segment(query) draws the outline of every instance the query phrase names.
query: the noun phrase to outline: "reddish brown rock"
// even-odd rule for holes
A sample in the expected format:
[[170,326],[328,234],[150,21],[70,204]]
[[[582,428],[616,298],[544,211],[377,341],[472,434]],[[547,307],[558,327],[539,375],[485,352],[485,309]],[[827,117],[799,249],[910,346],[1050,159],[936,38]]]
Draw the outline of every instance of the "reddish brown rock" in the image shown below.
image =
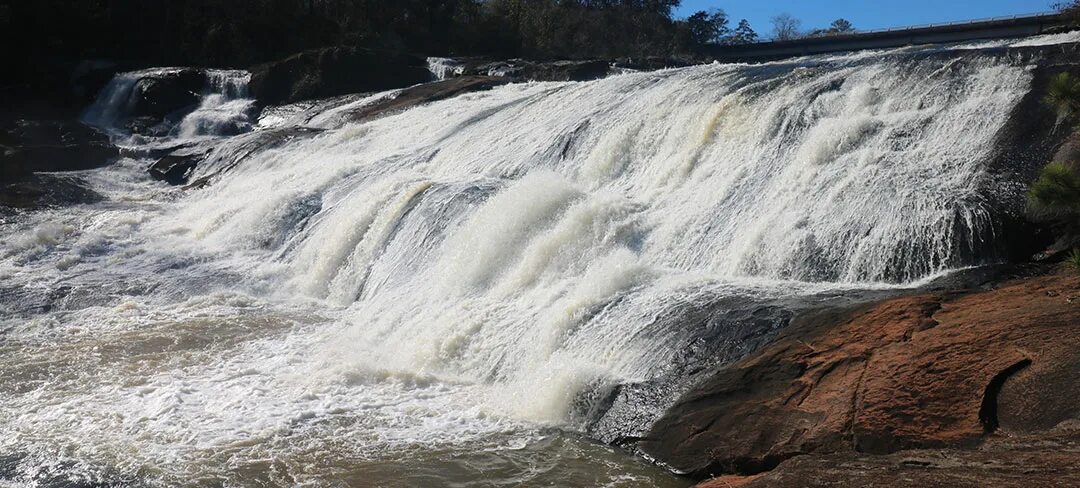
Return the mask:
[[994,291],[910,296],[846,310],[824,312],[797,320],[777,341],[753,356],[724,369],[685,396],[653,428],[640,447],[652,457],[696,477],[733,473],[753,474],[772,469],[785,460],[807,453],[890,453],[905,449],[943,447],[974,447],[993,431],[1039,432],[1080,416],[1080,277],[1070,272],[1012,282]]
[[1080,486],[1080,432],[1074,431],[1032,437],[996,436],[977,449],[928,449],[904,451],[888,455],[871,455],[852,453],[801,456],[783,463],[773,471],[750,477],[724,477],[702,483],[695,488],[721,488],[727,486],[737,486],[741,488],[804,488],[831,487],[928,488],[932,487],[953,488],[1030,488],[1034,487],[1061,488]]

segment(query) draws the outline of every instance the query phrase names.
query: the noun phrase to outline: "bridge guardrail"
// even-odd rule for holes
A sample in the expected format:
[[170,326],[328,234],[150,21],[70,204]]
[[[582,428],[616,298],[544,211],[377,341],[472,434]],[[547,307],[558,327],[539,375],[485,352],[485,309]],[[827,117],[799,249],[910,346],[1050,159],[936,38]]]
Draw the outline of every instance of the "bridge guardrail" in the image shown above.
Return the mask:
[[[778,42],[795,42],[807,39],[815,39],[825,37],[856,35],[897,32],[929,28],[968,25],[1005,21],[1010,20],[1033,19],[1059,16],[1061,12],[1050,11],[1032,13],[966,20],[914,25],[855,31],[823,36],[806,37],[784,40],[773,38],[762,39],[737,45],[747,45],[764,44]],[[713,45],[721,46],[726,45],[718,43]]]

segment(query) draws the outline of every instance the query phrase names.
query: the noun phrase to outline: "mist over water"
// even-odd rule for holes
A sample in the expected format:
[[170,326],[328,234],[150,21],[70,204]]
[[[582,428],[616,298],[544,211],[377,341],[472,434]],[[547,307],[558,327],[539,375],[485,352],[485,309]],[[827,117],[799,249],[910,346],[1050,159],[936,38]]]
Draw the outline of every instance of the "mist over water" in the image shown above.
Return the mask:
[[[952,269],[996,261],[988,194],[1002,191],[986,171],[996,134],[1031,84],[1030,66],[971,46],[951,49],[875,51],[755,65],[712,65],[616,76],[588,83],[520,83],[420,106],[364,123],[348,123],[345,112],[397,92],[343,100],[311,113],[311,106],[266,110],[261,121],[252,116],[244,72],[214,72],[198,106],[154,138],[131,136],[116,126],[140,74],[119,75],[87,114],[87,121],[114,129],[116,139],[134,148],[186,143],[212,151],[191,177],[211,184],[189,191],[149,181],[145,161],[134,157],[84,175],[107,202],[17,216],[0,228],[0,479],[41,481],[61,477],[146,484],[269,485],[356,483],[378,486],[441,485],[681,486],[684,482],[618,451],[581,438],[599,390],[663,376],[675,367],[695,333],[663,321],[719,297],[771,298],[839,290],[909,286]],[[280,144],[260,143],[264,131],[301,126],[311,130]],[[436,58],[431,65],[449,73],[454,65]]]

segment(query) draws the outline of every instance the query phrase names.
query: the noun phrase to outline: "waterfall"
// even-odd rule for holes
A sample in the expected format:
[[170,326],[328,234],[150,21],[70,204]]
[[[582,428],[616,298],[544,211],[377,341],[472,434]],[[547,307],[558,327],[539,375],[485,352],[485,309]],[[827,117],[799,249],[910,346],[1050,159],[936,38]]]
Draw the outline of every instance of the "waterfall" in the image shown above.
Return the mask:
[[445,80],[454,76],[462,75],[466,67],[461,63],[451,58],[433,57],[428,57],[427,60],[428,69],[436,80]]
[[[206,137],[234,135],[252,130],[251,116],[256,103],[249,95],[247,86],[250,79],[250,73],[240,70],[194,70],[182,68],[157,68],[117,74],[106,86],[96,100],[84,113],[82,119],[84,123],[110,131],[127,145],[148,144],[145,139],[130,140],[132,130],[127,125],[133,117],[141,115],[137,113],[141,101],[146,102],[148,87],[155,83],[175,83],[174,79],[185,75],[198,79],[202,85],[195,95],[195,103],[190,106],[176,106],[174,112],[152,122],[159,124],[152,132],[157,136],[163,136],[172,143]],[[181,86],[178,90],[185,91],[186,87]]]
[[[585,83],[522,83],[426,104],[353,123],[340,103],[326,113],[288,119],[273,111],[274,123],[254,123],[243,72],[211,72],[198,102],[161,137],[172,141],[214,135],[213,152],[195,171],[209,186],[181,191],[132,183],[145,161],[109,168],[93,176],[118,203],[50,214],[51,221],[30,219],[11,229],[0,273],[36,297],[59,293],[30,280],[44,276],[68,289],[46,312],[29,307],[1,323],[27,337],[50,336],[70,326],[72,337],[101,349],[97,361],[138,377],[130,382],[99,374],[59,346],[56,361],[73,361],[68,386],[0,398],[0,411],[36,413],[0,415],[0,445],[79,442],[94,446],[71,454],[127,473],[157,461],[179,478],[204,469],[208,479],[229,479],[215,462],[278,458],[318,464],[322,455],[374,459],[378,453],[469,444],[507,450],[502,434],[542,427],[582,430],[604,389],[675,373],[706,327],[687,318],[729,304],[850,290],[907,287],[959,268],[996,261],[994,199],[1007,189],[988,173],[996,139],[1032,82],[1031,63],[988,44],[991,49],[938,47],[861,52],[752,65],[722,64],[623,74]],[[118,75],[87,114],[87,121],[111,127],[124,117],[140,75]],[[128,364],[107,352],[116,340],[137,344],[142,362]],[[9,361],[38,365],[51,350],[38,349]],[[348,108],[396,96],[396,92],[348,100]],[[455,68],[433,60],[433,70],[441,79]]]
[[418,373],[488,384],[506,395],[492,400],[511,415],[557,423],[567,419],[574,396],[589,384],[646,379],[669,368],[685,334],[681,329],[646,331],[659,311],[724,293],[733,285],[774,290],[911,283],[943,271],[992,260],[986,240],[995,232],[987,201],[994,189],[985,172],[996,133],[1030,85],[1029,71],[991,56],[922,57],[860,55],[813,62],[708,66],[617,76],[589,83],[529,83],[431,104],[362,124],[344,124],[312,138],[252,155],[208,188],[187,197],[156,223],[155,233],[191,236],[191,250],[226,257],[276,293],[305,296],[349,309],[349,325],[336,340],[339,367]]
[[180,138],[191,138],[202,135],[233,135],[249,131],[253,128],[250,113],[254,105],[254,100],[250,98],[247,87],[251,75],[245,71],[233,71],[211,70],[207,72],[207,88],[195,110],[183,117],[179,124],[178,130]]

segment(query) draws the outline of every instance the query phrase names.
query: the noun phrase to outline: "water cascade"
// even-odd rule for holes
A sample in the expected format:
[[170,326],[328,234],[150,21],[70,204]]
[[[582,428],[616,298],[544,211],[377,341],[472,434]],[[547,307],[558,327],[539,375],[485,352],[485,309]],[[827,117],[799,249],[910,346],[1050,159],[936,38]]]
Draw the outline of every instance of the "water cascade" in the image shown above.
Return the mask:
[[[522,83],[432,103],[355,124],[332,113],[261,125],[251,119],[242,72],[212,72],[196,107],[172,122],[155,142],[212,138],[213,153],[192,175],[209,183],[200,189],[179,190],[141,176],[147,161],[132,158],[86,176],[111,199],[106,203],[25,216],[3,229],[0,271],[5,288],[1,386],[27,385],[26,390],[0,395],[0,452],[20,453],[5,476],[35,477],[29,465],[76,471],[89,478],[294,483],[327,481],[309,466],[365,466],[376,479],[381,465],[431,453],[502,452],[572,449],[549,430],[580,432],[593,418],[605,390],[670,374],[701,335],[684,317],[731,297],[762,300],[848,290],[905,287],[958,268],[996,261],[994,196],[1007,191],[987,170],[999,132],[1032,83],[1030,63],[993,48],[962,47],[865,52],[754,65],[713,65],[620,75],[585,83]],[[114,79],[86,120],[113,127],[124,117],[140,72]],[[254,145],[273,129],[304,135]],[[647,486],[647,475],[622,466],[618,469]],[[393,94],[350,100],[353,108]],[[454,69],[438,59],[432,69]]]

